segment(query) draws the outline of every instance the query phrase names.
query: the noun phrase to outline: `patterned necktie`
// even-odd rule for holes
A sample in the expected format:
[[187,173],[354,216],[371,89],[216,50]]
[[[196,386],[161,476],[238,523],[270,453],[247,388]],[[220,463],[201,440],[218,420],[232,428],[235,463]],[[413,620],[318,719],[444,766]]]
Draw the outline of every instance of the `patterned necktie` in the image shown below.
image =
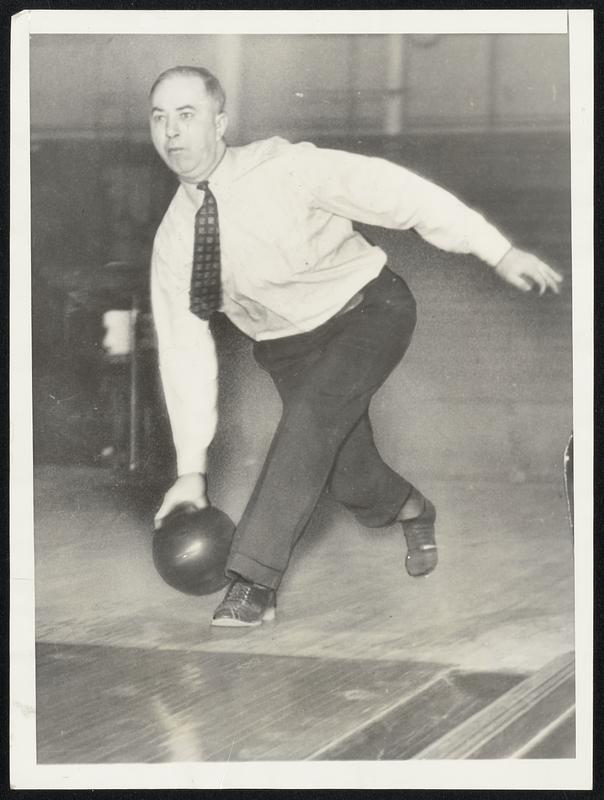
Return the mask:
[[208,320],[213,312],[220,309],[222,300],[221,279],[220,239],[218,221],[218,212],[216,200],[208,185],[208,181],[203,181],[196,187],[204,192],[204,201],[195,218],[195,226],[194,249],[190,291],[190,308],[191,312],[204,320]]

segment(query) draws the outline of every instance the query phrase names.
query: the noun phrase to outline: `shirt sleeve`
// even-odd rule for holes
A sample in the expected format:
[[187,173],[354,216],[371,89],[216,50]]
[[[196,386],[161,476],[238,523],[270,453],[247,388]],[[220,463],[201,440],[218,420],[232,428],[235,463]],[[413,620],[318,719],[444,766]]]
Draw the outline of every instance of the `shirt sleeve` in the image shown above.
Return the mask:
[[414,229],[428,242],[448,252],[472,254],[494,267],[510,248],[511,244],[495,227],[449,192],[405,168],[384,159],[363,156],[341,151],[318,148],[308,142],[296,146],[293,160],[296,179],[307,188],[315,205],[337,215],[372,225],[403,230]]
[[207,468],[207,449],[215,433],[217,421],[217,361],[213,337],[207,323],[189,312],[189,288],[181,286],[170,271],[167,263],[154,247],[151,270],[151,298],[154,321],[157,334],[160,373],[176,451],[178,475],[195,472],[205,473]]

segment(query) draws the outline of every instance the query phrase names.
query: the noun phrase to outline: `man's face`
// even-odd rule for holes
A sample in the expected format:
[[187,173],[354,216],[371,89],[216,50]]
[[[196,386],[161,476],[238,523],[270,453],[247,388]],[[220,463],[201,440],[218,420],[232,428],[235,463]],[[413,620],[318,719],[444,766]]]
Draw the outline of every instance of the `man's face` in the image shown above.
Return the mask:
[[207,93],[202,79],[195,75],[177,75],[166,78],[156,88],[151,98],[150,124],[152,141],[158,153],[168,166],[181,180],[196,183],[207,177],[222,155],[223,147],[222,139],[226,128],[227,119],[225,113],[218,113],[216,103]]

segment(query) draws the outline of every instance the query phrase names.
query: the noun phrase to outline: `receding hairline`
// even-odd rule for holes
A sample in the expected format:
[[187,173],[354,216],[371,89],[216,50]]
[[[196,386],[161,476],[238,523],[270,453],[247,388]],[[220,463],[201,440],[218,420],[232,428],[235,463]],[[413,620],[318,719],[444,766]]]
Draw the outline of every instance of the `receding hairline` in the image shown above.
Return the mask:
[[197,78],[202,84],[208,97],[213,100],[219,113],[223,113],[226,100],[226,95],[222,86],[217,78],[207,69],[199,67],[183,65],[170,68],[162,72],[154,81],[149,92],[149,100],[151,100],[154,94],[161,84],[173,78],[182,77],[190,77]]

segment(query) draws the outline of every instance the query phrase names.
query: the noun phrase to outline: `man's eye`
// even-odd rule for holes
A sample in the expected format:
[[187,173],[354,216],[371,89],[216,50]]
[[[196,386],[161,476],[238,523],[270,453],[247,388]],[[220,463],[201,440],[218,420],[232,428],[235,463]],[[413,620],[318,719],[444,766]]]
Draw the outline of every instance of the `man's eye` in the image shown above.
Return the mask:
[[163,121],[165,119],[165,115],[159,114],[153,116],[153,122],[155,123],[159,123]]
[[180,114],[180,118],[186,120],[192,118],[193,115],[192,112],[181,112]]

